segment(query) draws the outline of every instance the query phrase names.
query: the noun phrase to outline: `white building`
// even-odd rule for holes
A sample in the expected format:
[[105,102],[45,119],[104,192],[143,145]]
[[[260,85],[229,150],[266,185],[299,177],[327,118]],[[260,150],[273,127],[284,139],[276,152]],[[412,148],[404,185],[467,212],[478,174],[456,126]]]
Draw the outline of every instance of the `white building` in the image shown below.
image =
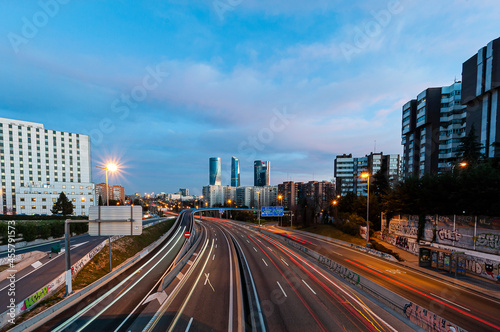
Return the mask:
[[91,177],[90,136],[44,129],[43,124],[9,119],[0,118],[0,168],[1,172],[0,213],[5,214],[11,213],[22,214],[51,214],[51,210],[60,193],[64,192],[69,200],[73,202],[75,215],[88,215],[89,207],[95,204],[95,192]]
[[203,187],[203,192],[205,207],[212,207],[216,205],[228,205],[228,200],[231,200],[231,207],[239,207],[244,206],[258,208],[265,206],[271,206],[276,205],[278,190],[277,186],[265,186],[261,187],[255,186],[242,187],[220,186],[214,186],[211,185]]

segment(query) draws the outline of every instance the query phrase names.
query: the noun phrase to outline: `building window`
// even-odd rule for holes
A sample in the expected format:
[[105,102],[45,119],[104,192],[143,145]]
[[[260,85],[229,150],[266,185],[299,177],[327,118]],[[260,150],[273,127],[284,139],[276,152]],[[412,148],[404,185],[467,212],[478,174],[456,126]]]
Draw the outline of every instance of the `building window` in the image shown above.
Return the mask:
[[36,202],[36,198],[32,197],[34,198],[31,198],[31,200],[32,202]]
[[36,209],[36,205],[32,205],[32,208],[33,210]]
[[24,210],[25,208],[24,204],[23,206],[22,204],[20,207],[21,210]]

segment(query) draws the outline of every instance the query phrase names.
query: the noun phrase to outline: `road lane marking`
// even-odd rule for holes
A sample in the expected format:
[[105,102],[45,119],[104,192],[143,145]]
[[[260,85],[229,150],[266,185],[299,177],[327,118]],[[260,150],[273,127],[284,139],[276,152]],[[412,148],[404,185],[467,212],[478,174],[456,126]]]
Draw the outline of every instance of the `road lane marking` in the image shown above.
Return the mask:
[[454,305],[470,312],[471,310],[467,308],[457,304],[445,298],[444,298],[432,293],[429,293],[432,295],[442,300]]
[[254,246],[253,249],[256,251],[254,252],[258,252],[256,248]]
[[287,296],[285,292],[279,282],[277,280],[277,283],[282,291],[285,297],[287,297]]
[[207,283],[209,278],[210,273],[206,274],[205,272],[206,279],[204,283],[204,287]]
[[262,257],[262,260],[267,267],[268,265],[264,259]]
[[283,258],[281,258],[281,260],[285,265],[289,266]]
[[247,243],[251,243],[247,240],[246,239]]
[[215,255],[214,253],[212,260],[216,259],[215,258]]
[[216,243],[215,248],[217,248],[217,244]]
[[182,272],[179,272],[177,276],[178,279],[181,280],[182,280],[182,279],[184,275]]
[[309,288],[314,295],[316,295],[316,292],[307,284],[305,280],[302,279],[303,283]]
[[193,317],[190,318],[192,319],[190,319],[185,331],[186,332],[188,332],[193,321]]
[[206,285],[206,284],[208,280],[208,283],[212,289],[214,293],[215,291],[215,290],[211,283],[209,279],[209,273],[208,276],[205,272],[206,277],[207,277],[204,285]]
[[37,261],[32,264],[30,265],[35,269],[36,269],[42,266],[43,264],[39,261]]

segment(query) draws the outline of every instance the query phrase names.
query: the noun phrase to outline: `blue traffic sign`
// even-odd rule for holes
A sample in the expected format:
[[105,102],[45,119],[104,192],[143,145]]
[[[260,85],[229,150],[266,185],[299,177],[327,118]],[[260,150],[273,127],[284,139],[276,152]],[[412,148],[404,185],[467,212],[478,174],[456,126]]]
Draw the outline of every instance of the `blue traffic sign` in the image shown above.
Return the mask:
[[282,206],[278,206],[274,207],[274,216],[277,217],[282,217],[284,214],[284,210]]
[[284,215],[284,211],[282,206],[270,206],[268,207],[262,207],[261,210],[261,216],[264,217],[274,217],[278,216],[280,217]]

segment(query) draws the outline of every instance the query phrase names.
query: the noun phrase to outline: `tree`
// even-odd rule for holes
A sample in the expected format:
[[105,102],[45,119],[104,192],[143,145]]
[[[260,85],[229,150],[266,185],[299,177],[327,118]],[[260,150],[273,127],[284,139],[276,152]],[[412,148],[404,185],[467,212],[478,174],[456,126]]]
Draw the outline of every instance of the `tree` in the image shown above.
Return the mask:
[[377,198],[378,201],[380,202],[383,195],[385,195],[389,192],[390,186],[387,178],[385,174],[384,174],[380,171],[379,171],[373,175],[373,192]]
[[482,150],[482,145],[478,142],[478,138],[475,133],[475,129],[473,124],[469,132],[465,137],[461,138],[459,146],[457,148],[457,158],[465,162],[470,165],[476,165],[482,157],[481,148]]
[[54,214],[57,214],[62,213],[64,216],[73,214],[73,204],[72,204],[64,193],[65,192],[61,192],[57,201],[54,205],[51,211],[53,215]]

